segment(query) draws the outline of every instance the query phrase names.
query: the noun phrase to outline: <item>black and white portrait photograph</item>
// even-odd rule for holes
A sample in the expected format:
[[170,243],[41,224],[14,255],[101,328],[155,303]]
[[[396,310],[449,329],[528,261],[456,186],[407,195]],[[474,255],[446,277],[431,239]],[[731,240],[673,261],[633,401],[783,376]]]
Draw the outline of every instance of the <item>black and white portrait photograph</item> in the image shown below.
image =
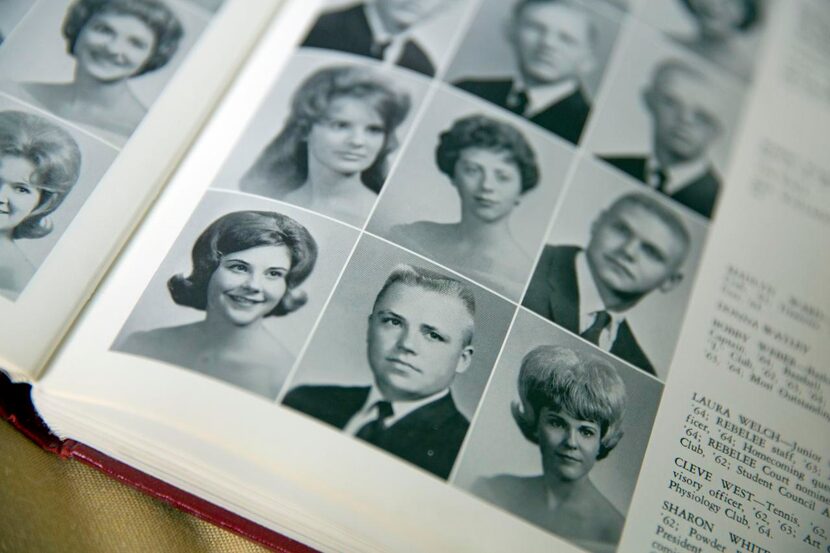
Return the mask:
[[221,171],[214,186],[235,188],[245,192],[285,201],[359,227],[363,226],[386,180],[389,168],[409,127],[427,86],[424,81],[398,69],[381,67],[376,63],[341,54],[301,50],[296,54],[278,79]]
[[642,20],[662,30],[679,43],[738,78],[748,80],[752,74],[767,14],[768,7],[766,0],[672,0],[664,2],[650,2],[641,6],[638,15]]
[[579,164],[535,268],[522,304],[532,311],[648,373],[665,380],[698,264],[707,228],[705,223],[677,208],[660,195],[627,181],[607,167],[587,159]]
[[14,301],[35,274],[38,268],[58,241],[117,154],[117,150],[76,129],[67,127],[57,119],[35,112],[5,98],[0,98],[0,296]]
[[652,428],[662,390],[661,383],[587,346],[575,337],[546,323],[528,312],[519,311],[451,483],[520,518],[593,553],[610,553],[616,550]]
[[579,0],[487,0],[482,5],[452,62],[445,79],[459,88],[523,117],[572,143],[578,143],[618,33],[619,24],[622,13],[606,4]]
[[491,371],[515,309],[511,304],[467,281],[379,239],[364,235],[348,265],[282,403],[370,444],[445,480],[449,475]]
[[569,148],[520,118],[452,89],[437,91],[395,170],[371,219],[368,229],[459,273],[514,301],[518,300],[530,273],[534,257],[543,239],[573,156]]
[[357,238],[357,233],[350,228],[279,203],[228,192],[208,191],[151,281],[113,344],[112,349],[153,359],[188,369],[268,398],[277,397]]
[[4,42],[7,37],[35,3],[35,0],[0,0],[0,46]]
[[0,74],[4,76],[3,91],[89,129],[93,133],[115,144],[123,144],[142,119],[208,21],[207,13],[173,0],[64,0],[38,3],[15,33],[0,50]]
[[310,29],[302,44],[306,47],[336,50],[379,60],[385,64],[399,66],[431,78],[441,68],[459,30],[459,25],[474,2],[466,0],[330,0]]
[[644,25],[632,22],[632,29],[621,52],[617,69],[607,79],[600,105],[594,115],[585,144],[595,155],[626,175],[669,197],[676,202],[706,218],[712,217],[722,185],[736,124],[742,109],[741,89],[705,63]]

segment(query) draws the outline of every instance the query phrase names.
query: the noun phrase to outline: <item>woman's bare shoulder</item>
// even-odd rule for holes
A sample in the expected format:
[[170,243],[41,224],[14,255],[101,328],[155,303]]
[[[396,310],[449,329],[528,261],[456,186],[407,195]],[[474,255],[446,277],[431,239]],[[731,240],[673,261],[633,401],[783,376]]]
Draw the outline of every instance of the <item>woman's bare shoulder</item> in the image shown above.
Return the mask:
[[473,484],[471,491],[480,497],[487,499],[505,508],[511,509],[516,505],[528,502],[529,497],[538,495],[543,489],[542,476],[521,476],[509,474],[499,474],[488,477],[480,477]]
[[615,543],[619,540],[625,520],[623,515],[609,499],[601,492],[594,487],[588,503],[595,526],[596,539],[600,541],[614,542]]
[[252,349],[251,355],[259,360],[263,364],[277,367],[292,366],[295,359],[295,356],[273,332],[266,332],[265,339],[260,341],[256,347]]
[[0,249],[0,259],[2,259],[0,266],[0,290],[8,291],[10,293],[3,295],[12,296],[16,298],[25,287],[35,272],[35,267],[27,257],[18,249],[14,245]]
[[179,350],[188,346],[195,334],[195,324],[188,324],[169,327],[163,327],[142,331],[136,331],[128,335],[115,349],[122,351],[147,355],[153,355],[173,349]]
[[412,247],[421,251],[432,249],[437,242],[450,238],[453,231],[453,225],[428,221],[418,221],[416,222],[396,225],[390,228],[387,234],[390,240],[405,246]]
[[41,107],[54,111],[63,103],[66,95],[66,83],[19,82],[7,80],[3,82],[0,86],[5,92],[23,100],[31,102]]

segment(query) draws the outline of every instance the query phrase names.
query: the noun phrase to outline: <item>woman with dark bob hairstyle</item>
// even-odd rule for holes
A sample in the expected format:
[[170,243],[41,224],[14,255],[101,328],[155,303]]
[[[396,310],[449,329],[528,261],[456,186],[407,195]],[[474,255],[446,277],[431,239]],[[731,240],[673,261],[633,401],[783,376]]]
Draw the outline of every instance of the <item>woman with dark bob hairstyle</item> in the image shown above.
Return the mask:
[[389,238],[406,247],[424,254],[474,279],[511,298],[518,298],[532,261],[519,242],[512,236],[509,217],[524,195],[538,184],[539,174],[535,153],[523,135],[510,124],[481,115],[473,115],[455,121],[450,129],[441,134],[435,155],[436,166],[451,182],[459,196],[461,207],[460,221],[453,223],[423,221],[391,227]]
[[205,312],[205,318],[197,322],[130,334],[119,349],[189,368],[270,398],[276,397],[294,360],[293,356],[264,323],[266,317],[288,315],[306,303],[306,294],[298,289],[312,271],[317,257],[317,244],[304,226],[283,214],[259,211],[239,211],[222,216],[205,229],[195,242],[192,251],[192,270],[190,275],[174,275],[168,282],[169,293],[175,303]]
[[40,238],[50,233],[52,226],[49,216],[58,208],[79,178],[81,163],[81,153],[74,139],[64,130],[42,117],[18,111],[1,111],[0,116],[0,293],[8,297],[15,298],[34,274],[35,267],[18,247],[19,240]]
[[145,115],[147,109],[128,86],[128,80],[156,70],[166,65],[177,51],[183,32],[182,24],[172,10],[159,0],[76,0],[69,6],[62,28],[68,51],[75,59],[74,79],[67,83],[23,83],[22,88],[37,102],[59,116],[107,131],[124,138],[128,137]]
[[359,226],[363,225],[387,176],[387,158],[398,146],[395,132],[410,110],[410,96],[368,68],[357,66],[337,66],[319,70],[305,80],[293,96],[290,115],[283,129],[267,146],[242,180],[241,190],[290,202]]
[[626,387],[615,370],[603,361],[561,346],[543,345],[532,350],[522,360],[518,382],[519,401],[512,405],[512,414],[525,439],[539,446],[543,474],[536,476],[501,475],[480,479],[473,486],[474,493],[590,551],[601,552],[615,550],[624,522],[623,516],[590,480],[589,475],[596,462],[607,457],[623,437],[622,423],[626,401]]
[[677,37],[677,40],[700,55],[728,70],[738,77],[747,79],[751,76],[756,52],[754,43],[746,39],[758,28],[762,20],[763,0],[678,0],[693,21],[695,29],[694,35]]

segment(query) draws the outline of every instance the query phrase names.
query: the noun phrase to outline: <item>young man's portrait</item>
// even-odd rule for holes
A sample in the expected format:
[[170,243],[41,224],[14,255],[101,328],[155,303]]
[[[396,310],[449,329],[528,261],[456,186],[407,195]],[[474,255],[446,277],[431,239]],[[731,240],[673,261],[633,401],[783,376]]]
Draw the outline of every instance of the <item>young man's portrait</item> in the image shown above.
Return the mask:
[[344,4],[340,2],[334,7],[322,13],[312,27],[303,42],[302,46],[335,50],[371,58],[412,70],[430,77],[434,75],[441,60],[436,60],[432,50],[442,48],[437,44],[431,48],[424,44],[424,38],[417,36],[420,29],[442,15],[453,16],[452,8],[462,8],[466,0],[368,0],[361,2]]
[[517,0],[512,2],[485,3],[473,24],[452,65],[447,80],[459,88],[523,117],[572,143],[579,142],[608,55],[617,33],[618,12],[604,4],[595,5],[577,0]]
[[463,279],[448,274],[392,246],[373,240],[361,244],[348,269],[298,371],[297,382],[283,399],[283,405],[298,410],[446,480],[449,475],[469,427],[470,420],[512,313],[509,304]]
[[716,71],[644,25],[632,23],[638,32],[629,34],[627,43],[621,46],[621,67],[615,74],[609,75],[604,103],[596,112],[586,145],[601,159],[623,173],[705,218],[712,218],[723,185],[723,174],[736,121],[741,109],[740,88]]
[[585,163],[575,175],[575,186],[569,194],[540,257],[523,300],[523,306],[650,374],[664,377],[679,327],[705,226],[674,208],[658,194],[641,190],[621,179],[611,171],[594,163]]

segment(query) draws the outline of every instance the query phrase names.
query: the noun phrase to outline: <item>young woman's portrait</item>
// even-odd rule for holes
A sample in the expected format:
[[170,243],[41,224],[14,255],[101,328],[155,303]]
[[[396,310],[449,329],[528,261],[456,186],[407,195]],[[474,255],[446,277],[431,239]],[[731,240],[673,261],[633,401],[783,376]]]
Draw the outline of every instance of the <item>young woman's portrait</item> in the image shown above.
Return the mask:
[[49,234],[53,228],[50,216],[61,204],[78,180],[80,174],[82,157],[78,144],[68,132],[42,117],[20,111],[0,111],[0,294],[13,299],[19,294],[35,272],[35,266],[20,247],[22,241],[39,239]]
[[[479,479],[472,489],[473,493],[503,506],[509,506],[514,513],[559,535],[595,551],[604,551],[600,544],[609,544],[612,551],[621,536],[624,520],[622,515],[591,481],[590,474],[594,466],[608,456],[623,437],[621,426],[626,404],[626,387],[614,368],[598,359],[563,346],[541,345],[528,352],[521,361],[517,385],[519,400],[512,405],[512,413],[518,428],[527,440],[538,447],[543,472],[535,476],[521,476],[505,474]],[[596,547],[590,546],[590,542],[598,542]]]
[[532,261],[554,207],[557,194],[568,167],[569,154],[552,139],[546,136],[524,121],[491,115],[496,107],[468,112],[481,102],[449,91],[446,97],[434,103],[398,167],[369,225],[369,229],[468,277],[511,299],[519,298],[529,273]]
[[425,253],[439,262],[471,276],[501,293],[513,297],[521,293],[526,267],[532,262],[529,254],[513,235],[509,223],[509,218],[526,193],[537,186],[539,177],[536,155],[520,131],[508,124],[479,114],[455,121],[450,128],[441,134],[435,154],[435,163],[457,192],[461,203],[460,221],[453,223],[422,221],[392,227],[389,232],[390,239],[412,250]]
[[158,0],[78,0],[69,6],[62,28],[67,50],[76,60],[74,78],[68,83],[26,83],[22,86],[42,105],[59,116],[128,136],[146,114],[146,108],[133,93],[128,84],[130,79],[163,67],[176,52],[183,32],[181,24],[172,10]]
[[597,553],[616,550],[648,440],[662,389],[659,382],[625,365],[522,309],[517,317],[463,455],[454,484],[495,505],[586,550]]
[[240,190],[286,201],[358,226],[362,225],[373,206],[387,175],[388,157],[398,146],[397,129],[407,116],[411,103],[409,94],[399,88],[387,77],[369,67],[358,65],[339,65],[319,70],[306,79],[294,93],[288,118],[282,129],[265,148],[242,179]]
[[[114,349],[147,357],[189,369],[269,398],[275,398],[292,367],[297,354],[354,240],[349,228],[293,210],[274,211],[274,203],[222,192],[211,192],[184,231],[160,268],[115,343]],[[320,252],[325,252],[325,260],[319,263]],[[321,266],[325,274],[315,274]]]
[[240,211],[224,215],[205,229],[192,248],[192,273],[172,275],[168,283],[170,298],[176,304],[204,311],[204,319],[194,323],[131,334],[124,343],[122,350],[149,356],[225,380],[251,391],[270,397],[276,395],[283,379],[293,363],[293,358],[284,345],[262,325],[265,317],[285,317],[303,306],[306,300],[300,286],[314,268],[317,256],[317,244],[306,228],[289,217],[274,212],[256,211]]
[[664,31],[678,42],[738,78],[746,80],[752,76],[767,9],[765,0],[675,0],[671,2],[642,4],[640,11],[643,19]]
[[210,14],[184,8],[173,0],[72,0],[68,2],[49,2],[38,4],[0,52],[0,70],[9,81],[1,86],[11,94],[68,120],[87,127],[97,135],[113,143],[122,144],[139,124],[187,51],[209,20]]

